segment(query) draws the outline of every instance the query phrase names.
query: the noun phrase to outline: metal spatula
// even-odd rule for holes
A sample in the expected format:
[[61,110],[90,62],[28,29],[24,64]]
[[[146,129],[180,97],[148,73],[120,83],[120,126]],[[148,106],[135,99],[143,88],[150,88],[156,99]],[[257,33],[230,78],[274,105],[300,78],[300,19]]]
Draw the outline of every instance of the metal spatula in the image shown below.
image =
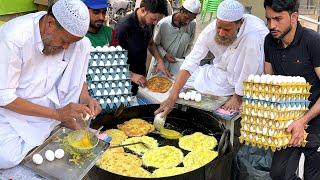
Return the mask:
[[155,126],[156,130],[160,131],[160,129],[164,127],[165,122],[166,118],[166,117],[165,115],[162,119],[161,115],[162,117],[162,113],[160,113],[156,115],[154,119],[153,124]]
[[140,142],[136,142],[127,144],[123,144],[119,145],[111,146],[108,148],[114,148],[123,147],[139,144],[141,144],[148,149],[150,148],[146,143],[139,141]]

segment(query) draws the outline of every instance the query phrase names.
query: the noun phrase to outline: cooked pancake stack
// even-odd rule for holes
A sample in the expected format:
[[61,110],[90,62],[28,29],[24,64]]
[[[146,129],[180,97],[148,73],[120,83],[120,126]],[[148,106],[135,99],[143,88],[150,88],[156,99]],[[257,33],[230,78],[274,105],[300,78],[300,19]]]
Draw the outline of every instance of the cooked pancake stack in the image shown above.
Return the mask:
[[[308,98],[310,94],[309,91],[311,87],[303,77],[280,76],[270,75],[250,75],[248,79],[244,83],[243,90],[244,94],[243,98],[242,111],[241,132],[240,141],[253,146],[263,147],[266,149],[270,148],[273,152],[274,151],[286,148],[291,138],[291,134],[286,132],[287,127],[293,122],[303,116],[308,109],[309,103]],[[300,145],[304,146],[307,142],[305,141]],[[305,132],[305,140],[307,135]]]

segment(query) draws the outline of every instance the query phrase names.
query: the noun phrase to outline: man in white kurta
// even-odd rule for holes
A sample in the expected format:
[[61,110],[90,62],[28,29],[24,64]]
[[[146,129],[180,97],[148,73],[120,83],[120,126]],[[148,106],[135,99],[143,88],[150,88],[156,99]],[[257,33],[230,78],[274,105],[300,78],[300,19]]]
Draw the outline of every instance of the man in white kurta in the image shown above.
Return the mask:
[[[242,82],[251,74],[260,74],[263,72],[264,54],[263,50],[264,38],[268,31],[263,21],[252,15],[247,15],[243,14],[244,8],[242,4],[234,0],[225,0],[218,5],[217,16],[217,20],[215,20],[204,29],[199,36],[192,50],[185,60],[181,67],[179,74],[168,99],[162,103],[160,107],[155,113],[164,112],[164,114],[169,113],[178,97],[179,92],[186,83],[200,92],[218,96],[232,96],[225,104],[223,108],[230,111],[238,111],[241,105],[242,87]],[[200,67],[200,61],[206,56],[209,51],[214,55],[213,63]]]
[[[167,68],[171,73],[174,77],[176,75],[183,61],[182,61],[188,53],[189,49],[192,44],[195,35],[196,27],[196,23],[195,19],[197,15],[200,11],[201,4],[199,0],[186,0],[178,12],[166,17],[159,21],[155,29],[154,36],[154,40],[157,46],[159,52],[161,56],[165,59],[164,63]],[[149,69],[147,78],[149,78],[156,73],[156,65],[157,61],[153,58],[152,58]]]
[[[9,168],[19,164],[31,149],[41,144],[49,136],[51,132],[60,122],[70,127],[75,128],[74,124],[79,117],[86,113],[95,115],[99,112],[96,102],[89,97],[84,81],[87,70],[89,53],[91,44],[88,39],[82,37],[86,34],[89,24],[89,13],[87,7],[79,0],[59,0],[52,8],[51,12],[38,12],[19,17],[8,22],[0,27],[0,133],[0,169]],[[81,103],[85,103],[88,105],[78,104],[80,99]],[[77,12],[73,12],[76,8]]]

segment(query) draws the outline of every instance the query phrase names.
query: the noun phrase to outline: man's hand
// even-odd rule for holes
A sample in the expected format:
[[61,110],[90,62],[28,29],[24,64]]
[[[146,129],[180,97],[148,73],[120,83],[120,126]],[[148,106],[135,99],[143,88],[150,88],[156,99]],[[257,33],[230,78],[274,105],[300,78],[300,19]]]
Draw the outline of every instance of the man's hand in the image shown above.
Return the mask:
[[176,100],[176,99],[170,97],[169,96],[166,100],[161,103],[159,108],[154,112],[155,115],[161,113],[162,113],[162,117],[161,115],[162,118],[171,112],[175,104]]
[[70,103],[64,107],[55,110],[55,119],[59,121],[65,126],[72,129],[80,129],[80,127],[78,123],[77,124],[77,120],[81,120],[85,117],[87,113],[90,114],[91,114],[90,110],[86,105],[73,103]]
[[162,72],[166,77],[170,78],[172,75],[171,74],[167,69],[164,64],[162,60],[159,60],[157,63],[156,72],[159,73],[157,72]]
[[174,56],[168,53],[166,54],[165,54],[164,58],[170,63],[175,63],[176,61]]
[[231,98],[221,107],[225,110],[230,111],[239,111],[242,103],[242,99],[241,96],[239,96],[235,94],[236,95],[231,96]]
[[142,87],[145,87],[147,81],[145,77],[142,75],[131,72],[131,76],[130,79],[135,83]]
[[306,124],[304,120],[302,119],[300,119],[295,121],[287,128],[287,132],[290,133],[291,133],[292,136],[290,142],[289,140],[289,145],[291,145],[295,147],[301,145],[304,139],[304,134],[306,126]]
[[101,108],[99,104],[96,99],[93,98],[89,96],[88,97],[81,99],[80,98],[80,103],[88,106],[91,112],[91,114],[88,114],[92,117],[96,117],[101,111]]

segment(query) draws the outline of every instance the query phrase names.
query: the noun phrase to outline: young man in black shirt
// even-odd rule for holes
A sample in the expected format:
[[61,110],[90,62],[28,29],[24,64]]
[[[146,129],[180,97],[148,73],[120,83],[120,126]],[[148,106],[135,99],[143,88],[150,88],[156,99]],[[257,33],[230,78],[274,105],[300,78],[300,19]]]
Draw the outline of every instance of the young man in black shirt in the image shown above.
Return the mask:
[[[277,151],[274,154],[270,176],[274,179],[299,179],[295,172],[296,172],[302,152],[305,156],[304,171],[304,178],[309,179],[316,180],[320,179],[320,153],[318,149],[320,145],[319,141],[320,129],[320,99],[319,101],[320,92],[320,35],[312,30],[302,27],[298,20],[298,16],[299,0],[265,0],[264,4],[268,26],[270,33],[266,36],[265,43],[265,73],[269,74],[295,76],[303,76],[312,86],[310,99],[311,103],[309,107],[310,110],[302,117],[294,122],[287,128],[287,132],[291,133],[292,137],[289,143],[292,147],[283,150]],[[305,126],[308,125],[307,132],[309,133],[306,147],[299,147],[303,139]]]
[[157,61],[157,71],[161,71],[165,76],[171,76],[169,72],[164,65],[163,59],[162,59],[152,38],[154,25],[156,25],[158,21],[167,15],[167,0],[142,0],[141,4],[139,9],[121,19],[115,28],[116,33],[119,43],[124,49],[128,50],[128,64],[130,65],[131,79],[133,83],[132,91],[134,96],[138,90],[138,86],[144,86],[146,83],[146,64],[147,52],[148,48]]

